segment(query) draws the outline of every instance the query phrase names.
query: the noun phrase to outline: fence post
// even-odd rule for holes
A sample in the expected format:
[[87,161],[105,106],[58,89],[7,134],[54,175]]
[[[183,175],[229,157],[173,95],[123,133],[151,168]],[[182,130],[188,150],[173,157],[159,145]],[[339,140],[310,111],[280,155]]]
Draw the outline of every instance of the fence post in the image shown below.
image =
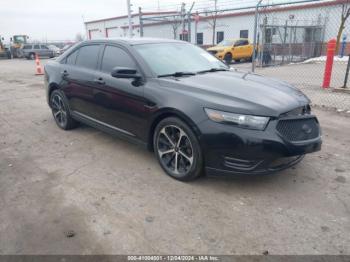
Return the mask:
[[253,48],[252,66],[252,72],[255,72],[255,62],[256,58],[257,44],[257,33],[258,15],[258,9],[262,1],[263,0],[259,0],[259,1],[256,6],[255,11],[254,27],[254,31]]
[[139,19],[140,33],[140,37],[143,37],[143,22],[142,13],[142,9],[143,8],[139,7]]
[[344,82],[343,88],[346,88],[347,86],[348,77],[349,73],[350,65],[350,55],[349,53],[348,60],[346,71]]
[[334,57],[336,46],[336,40],[334,39],[330,39],[327,45],[327,55],[325,68],[324,75],[323,83],[322,87],[325,88],[329,88],[331,79],[332,69],[333,65]]
[[347,37],[346,35],[343,35],[342,44],[341,43],[341,48],[339,56],[341,59],[344,55],[346,45],[346,41]]

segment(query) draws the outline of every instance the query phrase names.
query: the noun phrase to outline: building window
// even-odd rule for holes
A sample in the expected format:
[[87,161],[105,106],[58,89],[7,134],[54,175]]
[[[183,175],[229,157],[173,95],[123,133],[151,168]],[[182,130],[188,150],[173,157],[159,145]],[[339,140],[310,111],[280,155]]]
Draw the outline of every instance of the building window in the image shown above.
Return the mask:
[[240,30],[240,38],[248,38],[248,30]]
[[224,40],[224,32],[223,31],[219,31],[218,33],[217,31],[217,44]]
[[180,40],[184,41],[188,41],[188,34],[187,33],[185,34],[180,34]]
[[196,44],[201,45],[203,45],[203,33],[197,33],[197,37],[196,35],[197,39],[197,40]]

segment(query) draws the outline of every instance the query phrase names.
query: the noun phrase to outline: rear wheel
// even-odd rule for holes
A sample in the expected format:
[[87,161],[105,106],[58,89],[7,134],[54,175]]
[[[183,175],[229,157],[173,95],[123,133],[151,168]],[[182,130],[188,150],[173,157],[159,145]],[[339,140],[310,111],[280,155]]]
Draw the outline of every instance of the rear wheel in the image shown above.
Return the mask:
[[35,58],[35,53],[30,53],[28,58],[31,60],[34,60]]
[[230,64],[232,61],[232,54],[231,53],[227,53],[226,55],[225,53],[224,60],[227,64]]
[[74,128],[77,126],[77,122],[71,117],[67,101],[62,91],[58,90],[54,90],[51,95],[50,100],[50,104],[52,111],[53,116],[57,125],[62,129],[65,130],[69,130]]
[[161,121],[156,128],[154,135],[154,152],[162,168],[169,176],[182,181],[187,181],[195,179],[202,173],[203,159],[199,143],[195,135],[188,125],[179,119],[174,117],[170,117]]

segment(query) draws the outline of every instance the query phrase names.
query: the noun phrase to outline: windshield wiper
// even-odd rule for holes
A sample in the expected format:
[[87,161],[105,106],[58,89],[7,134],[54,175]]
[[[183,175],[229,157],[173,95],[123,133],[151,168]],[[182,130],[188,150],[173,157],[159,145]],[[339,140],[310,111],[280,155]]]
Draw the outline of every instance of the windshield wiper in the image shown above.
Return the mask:
[[170,76],[179,77],[189,75],[196,75],[196,73],[192,72],[174,72],[176,73],[168,74],[158,75],[158,77],[166,77]]
[[197,72],[198,74],[212,72],[225,71],[229,71],[228,69],[222,68],[212,68],[210,69]]

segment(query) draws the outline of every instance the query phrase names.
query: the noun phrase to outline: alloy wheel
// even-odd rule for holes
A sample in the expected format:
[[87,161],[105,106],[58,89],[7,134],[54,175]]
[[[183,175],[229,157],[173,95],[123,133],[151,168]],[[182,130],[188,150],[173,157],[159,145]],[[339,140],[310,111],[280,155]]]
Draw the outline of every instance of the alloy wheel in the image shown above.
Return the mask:
[[177,176],[181,176],[185,175],[190,171],[194,161],[193,156],[193,148],[189,137],[184,130],[177,126],[173,125],[168,125],[163,127],[160,131],[158,135],[157,144],[157,148],[158,154],[160,161],[164,168],[165,168],[172,173]]
[[67,122],[67,111],[65,107],[61,97],[58,95],[56,94],[52,96],[51,103],[53,114],[54,117],[59,126],[64,127],[66,126]]

